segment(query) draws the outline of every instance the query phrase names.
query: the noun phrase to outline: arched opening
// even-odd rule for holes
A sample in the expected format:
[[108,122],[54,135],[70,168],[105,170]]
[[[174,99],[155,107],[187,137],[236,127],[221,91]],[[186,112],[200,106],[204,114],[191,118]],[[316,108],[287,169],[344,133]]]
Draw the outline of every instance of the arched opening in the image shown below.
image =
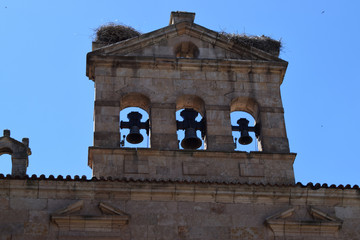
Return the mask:
[[202,150],[206,149],[206,132],[205,109],[205,104],[203,100],[197,96],[193,95],[183,95],[177,99],[176,105],[176,109],[177,133],[179,144],[179,149],[184,149],[195,150],[197,149]]
[[12,152],[11,149],[7,148],[4,148],[0,149],[0,174],[7,175],[7,174],[11,174],[12,170],[12,155],[11,157]]
[[121,98],[120,105],[120,147],[141,148],[150,148],[150,122],[149,118],[150,108],[150,102],[149,98],[141,94],[137,93],[130,93]]
[[[258,151],[258,140],[255,131],[249,131],[245,132],[237,129],[235,130],[233,129],[232,133],[234,141],[234,147],[235,151],[244,151],[248,152],[253,151]],[[244,122],[247,126],[252,127],[256,125],[256,122],[252,115],[243,111],[233,111],[235,112],[231,112],[230,116],[231,120],[231,125],[234,126],[239,127],[240,124],[244,124]],[[243,119],[247,119],[248,123],[243,120]]]
[[205,123],[205,119],[200,113],[195,110],[190,108],[179,109],[176,113],[177,127],[177,135],[178,137],[179,149],[205,150],[205,146],[204,141],[206,130],[204,127]]
[[176,57],[179,58],[197,58],[199,54],[199,49],[194,43],[187,41],[185,41],[180,43],[175,47],[174,52]]
[[238,97],[232,101],[231,106],[231,111],[230,118],[231,116],[232,133],[234,140],[234,149],[237,151],[248,151],[246,152],[254,151],[258,151],[261,149],[260,142],[258,141],[261,131],[261,127],[259,115],[259,106],[257,102],[253,99],[248,97]]
[[138,107],[129,107],[120,111],[120,146],[124,147],[135,148],[149,148],[150,144],[150,140],[149,135],[150,137],[149,126],[149,114],[144,110]]

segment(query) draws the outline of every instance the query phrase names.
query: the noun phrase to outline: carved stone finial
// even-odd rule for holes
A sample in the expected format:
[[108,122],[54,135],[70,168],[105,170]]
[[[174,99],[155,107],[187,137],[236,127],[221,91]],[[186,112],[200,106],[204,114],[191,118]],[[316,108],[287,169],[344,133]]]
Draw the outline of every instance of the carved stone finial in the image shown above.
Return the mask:
[[23,138],[22,141],[22,142],[27,148],[29,145],[29,138]]
[[22,139],[22,143],[10,137],[10,130],[6,129],[3,132],[4,137],[0,137],[0,155],[3,154],[9,154],[11,155],[12,163],[12,171],[11,175],[16,176],[22,177],[26,176],[26,172],[28,165],[28,156],[31,155],[31,150],[29,147],[29,140],[28,138],[24,138]]
[[9,129],[5,129],[3,132],[3,136],[10,137],[10,130]]
[[177,12],[172,11],[174,12],[171,12],[170,21],[169,25],[175,24],[181,22],[187,22],[194,23],[195,13],[189,12],[175,11]]

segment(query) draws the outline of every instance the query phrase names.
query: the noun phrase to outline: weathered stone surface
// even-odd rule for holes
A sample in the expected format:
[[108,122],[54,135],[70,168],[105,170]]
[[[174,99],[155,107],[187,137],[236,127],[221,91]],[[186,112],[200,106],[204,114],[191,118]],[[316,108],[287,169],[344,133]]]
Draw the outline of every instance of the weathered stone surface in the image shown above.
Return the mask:
[[89,165],[93,167],[93,174],[98,177],[102,176],[106,177],[110,176],[114,178],[129,177],[137,179],[145,178],[154,179],[166,178],[175,179],[188,179],[205,180],[210,179],[220,181],[226,181],[233,180],[252,183],[273,183],[290,184],[294,183],[294,177],[292,167],[295,156],[294,154],[277,154],[254,152],[249,153],[241,152],[223,152],[167,150],[141,149],[121,148],[115,149],[89,148]]
[[[254,239],[308,239],[357,239],[360,222],[359,207],[360,200],[357,189],[321,188],[316,189],[298,186],[261,186],[242,184],[169,183],[154,182],[138,183],[123,181],[64,181],[48,180],[32,180],[44,186],[50,193],[54,191],[61,192],[61,198],[45,199],[34,193],[36,189],[26,189],[26,180],[13,180],[1,179],[0,182],[16,182],[18,187],[18,195],[9,198],[9,208],[0,212],[0,230],[3,238],[28,239],[117,239],[164,239],[164,236],[174,239]],[[74,186],[81,186],[82,190],[87,189],[88,196],[96,196],[96,192],[102,191],[108,193],[88,200],[76,197],[72,190]],[[59,209],[69,209],[69,205],[79,202],[83,202],[80,208],[74,212],[59,214]],[[335,206],[329,200],[336,196],[342,196],[342,201]],[[98,207],[102,205],[108,206],[110,212],[101,212]],[[123,216],[124,212],[129,216],[127,221]],[[128,192],[120,198],[118,194]],[[54,218],[52,223],[50,216],[60,216]],[[10,188],[11,184],[2,184]]]
[[31,155],[31,150],[29,147],[29,140],[28,138],[24,138],[23,137],[22,142],[20,142],[10,137],[10,130],[6,129],[5,129],[1,138],[0,136],[0,155],[4,154],[8,154],[11,155],[12,165],[12,173],[10,173],[14,176],[24,177],[26,175],[26,171],[28,166],[28,156]]

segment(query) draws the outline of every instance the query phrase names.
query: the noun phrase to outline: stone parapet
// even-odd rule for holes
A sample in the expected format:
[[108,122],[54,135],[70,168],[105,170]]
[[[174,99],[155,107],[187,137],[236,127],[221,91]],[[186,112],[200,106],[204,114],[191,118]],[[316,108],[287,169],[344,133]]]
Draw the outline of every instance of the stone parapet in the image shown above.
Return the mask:
[[110,177],[114,178],[131,177],[137,179],[178,179],[199,180],[236,181],[251,183],[294,184],[293,164],[296,154],[291,153],[287,154],[275,153],[252,152],[248,153],[244,152],[197,151],[177,150],[159,150],[140,148],[135,149],[131,148],[105,148],[89,147],[89,155],[88,164],[93,170],[93,176],[98,177]]
[[14,179],[4,178],[0,179],[0,210],[1,237],[5,239],[121,239],[125,240],[136,239],[161,239],[164,235],[169,239],[224,239],[302,239],[319,240],[337,239],[344,240],[359,239],[360,213],[359,188],[347,189],[294,185],[260,185],[235,183],[175,181],[152,181],[123,179],[119,180],[102,180],[48,179],[36,178]]

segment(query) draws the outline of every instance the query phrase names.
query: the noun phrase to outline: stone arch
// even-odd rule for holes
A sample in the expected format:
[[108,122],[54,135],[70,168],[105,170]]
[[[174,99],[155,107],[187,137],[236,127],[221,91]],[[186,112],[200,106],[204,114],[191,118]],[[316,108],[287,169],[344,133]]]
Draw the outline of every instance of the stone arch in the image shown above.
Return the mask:
[[24,138],[23,137],[22,142],[20,142],[10,137],[10,130],[4,130],[4,132],[3,137],[0,137],[0,155],[7,154],[11,155],[12,163],[12,175],[14,176],[18,176],[22,177],[26,175],[26,170],[28,166],[28,156],[31,155],[31,151],[29,147],[29,140],[28,138]]
[[179,97],[178,96],[176,103],[176,111],[177,111],[184,108],[191,108],[195,110],[200,113],[204,118],[205,114],[205,102],[199,97],[195,95],[183,95]]
[[238,111],[243,111],[248,113],[253,116],[256,122],[259,122],[260,120],[260,110],[258,102],[254,99],[249,97],[237,97],[231,101],[230,110],[231,112]]
[[[120,118],[119,116],[121,132],[126,134],[122,136],[120,134],[120,145],[127,147],[145,147],[140,145],[144,140],[148,143],[146,147],[150,147],[150,130],[149,125],[151,108],[150,107],[151,103],[148,97],[141,93],[131,92],[121,97],[120,102],[120,112],[119,110]],[[141,140],[133,142],[124,136],[129,136],[131,132],[129,126],[122,128],[123,123],[129,123],[129,119],[125,116],[130,113],[127,108],[136,108],[130,112],[135,112],[140,113],[141,118],[140,130],[138,128],[136,136],[140,136]],[[141,126],[144,122],[146,126]],[[146,113],[142,112],[143,109]],[[124,112],[126,115],[123,115]],[[126,145],[129,144],[129,146]]]
[[[198,119],[194,121],[201,123],[201,129],[196,129],[198,130],[194,133],[197,135],[197,138],[200,138],[202,143],[203,149],[206,150],[207,148],[207,142],[206,138],[207,132],[205,108],[205,102],[199,97],[195,95],[183,95],[179,97],[178,96],[176,103],[177,119],[177,123],[180,124],[178,121],[184,121],[178,116],[181,114],[179,110],[184,109],[192,109],[194,110],[202,116],[198,115]],[[183,140],[187,133],[187,131],[190,131],[191,129],[186,128],[186,131],[183,127],[183,129],[179,128],[180,125],[177,125],[178,128],[177,132],[179,144]],[[185,135],[184,137],[180,130],[185,130]]]
[[174,53],[176,57],[181,58],[197,58],[199,55],[199,49],[193,42],[187,41],[183,41],[176,45],[176,46],[174,49]]
[[121,97],[120,102],[120,111],[123,109],[130,107],[138,107],[144,110],[149,114],[150,114],[150,107],[151,103],[149,98],[143,94],[141,93],[131,92]]
[[12,155],[13,153],[14,152],[10,149],[12,148],[6,147],[0,147],[0,156],[4,154],[7,154]]
[[[259,133],[261,134],[260,108],[258,102],[254,99],[250,97],[241,96],[243,97],[238,97],[233,99],[231,102],[230,108],[230,112],[233,113],[238,111],[243,112],[250,114],[255,122],[254,124],[256,131],[251,133],[253,140],[256,140],[255,145],[257,148],[253,149],[243,146],[243,148],[238,150],[242,150],[248,148],[248,151],[257,151],[257,149],[262,149],[261,143],[259,140]],[[236,114],[240,114],[240,118],[246,118],[246,119],[251,121],[251,117],[249,117],[250,119],[249,118],[245,116],[241,116],[245,114],[238,113]],[[234,135],[234,130],[233,133]]]

